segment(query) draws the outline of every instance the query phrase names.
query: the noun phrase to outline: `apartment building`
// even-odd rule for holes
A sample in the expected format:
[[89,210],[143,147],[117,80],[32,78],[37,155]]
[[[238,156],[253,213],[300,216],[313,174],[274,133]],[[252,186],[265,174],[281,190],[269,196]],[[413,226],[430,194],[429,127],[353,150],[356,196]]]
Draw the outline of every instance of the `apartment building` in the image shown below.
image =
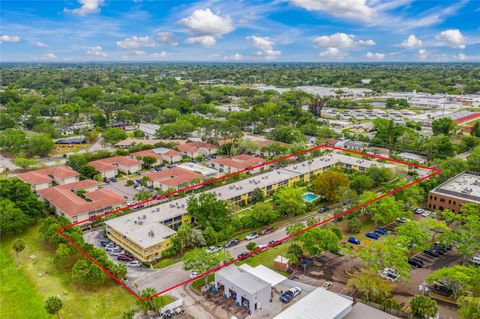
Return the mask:
[[[190,196],[181,198],[137,211],[105,222],[107,235],[112,240],[142,261],[151,262],[161,257],[162,251],[170,247],[170,239],[181,224],[191,220],[187,213],[188,200]],[[206,191],[205,193],[212,193],[219,199],[228,201],[238,206],[247,204],[251,198],[255,189],[259,189],[271,196],[278,188],[288,185],[292,185],[299,181],[308,181],[315,175],[334,166],[338,166],[365,171],[369,166],[376,165],[392,169],[395,165],[380,163],[336,153],[331,153],[312,160],[290,165],[283,168],[271,171]],[[165,228],[169,228],[172,232]]]
[[38,191],[39,198],[46,201],[54,210],[57,215],[66,217],[71,223],[75,222],[93,217],[119,207],[125,204],[127,200],[121,196],[107,189],[98,189],[98,185],[96,181],[90,180],[84,180],[78,182],[51,187],[44,189]]
[[89,165],[93,166],[104,178],[109,178],[114,177],[118,175],[119,171],[126,174],[132,174],[137,172],[141,170],[141,165],[140,161],[131,158],[126,156],[117,156],[89,162]]
[[[242,155],[238,155],[228,158],[220,158],[212,161],[210,165],[219,171],[227,174],[242,171],[249,168],[259,165],[263,163],[263,159],[262,158],[245,154],[240,154]],[[263,166],[250,171],[253,174],[260,172],[268,168]]]
[[159,148],[151,149],[133,153],[129,154],[131,158],[136,159],[139,157],[143,158],[144,157],[149,156],[153,157],[157,160],[157,164],[161,164],[164,162],[171,163],[175,163],[181,161],[183,157],[181,153],[175,150],[170,149],[161,147]]
[[470,172],[466,171],[452,178],[429,192],[427,203],[430,209],[442,211],[448,209],[456,213],[460,212],[463,205],[467,203],[475,203],[480,204],[480,173],[476,172]]
[[217,146],[208,143],[202,142],[190,142],[188,143],[180,144],[177,148],[182,154],[189,157],[194,158],[201,156],[207,156],[215,154],[217,151]]
[[54,184],[60,185],[67,184],[79,181],[80,174],[77,172],[65,166],[58,166],[56,167],[52,167],[40,169],[33,171],[22,173],[18,173],[17,177],[26,183],[30,184],[33,191],[38,191],[50,187]]
[[175,167],[176,168],[167,169],[157,172],[148,172],[143,175],[147,177],[152,181],[154,188],[159,188],[165,191],[169,189],[175,190],[191,185],[196,181],[198,182],[202,180],[203,176],[186,169]]

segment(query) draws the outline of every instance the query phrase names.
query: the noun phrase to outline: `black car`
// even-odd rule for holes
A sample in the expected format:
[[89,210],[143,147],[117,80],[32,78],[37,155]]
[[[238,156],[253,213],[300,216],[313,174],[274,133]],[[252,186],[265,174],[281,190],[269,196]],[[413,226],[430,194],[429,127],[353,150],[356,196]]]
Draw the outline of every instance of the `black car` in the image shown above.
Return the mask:
[[328,211],[330,209],[327,207],[322,207],[319,209],[319,213],[324,213]]
[[236,257],[239,259],[242,259],[249,255],[249,253],[248,252],[244,252],[240,254]]
[[268,245],[271,247],[274,247],[279,245],[283,242],[279,241],[273,240],[269,242],[268,241]]
[[109,241],[111,240],[106,240],[105,238],[104,240],[100,240],[100,244],[103,248],[104,247],[111,242]]
[[224,245],[225,248],[228,248],[236,245],[240,242],[239,241],[238,239],[231,239],[233,240],[228,240]]
[[408,261],[409,264],[416,268],[422,268],[424,264],[423,263],[421,260],[414,258],[409,258]]
[[442,283],[436,282],[433,283],[433,288],[439,293],[446,296],[450,296],[453,294],[453,290],[446,285]]
[[437,251],[432,249],[425,249],[423,252],[428,255],[434,257],[439,257],[439,255]]
[[444,255],[446,252],[447,251],[442,249],[439,247],[434,247],[436,246],[433,247],[430,249],[436,251],[439,256],[442,255]]

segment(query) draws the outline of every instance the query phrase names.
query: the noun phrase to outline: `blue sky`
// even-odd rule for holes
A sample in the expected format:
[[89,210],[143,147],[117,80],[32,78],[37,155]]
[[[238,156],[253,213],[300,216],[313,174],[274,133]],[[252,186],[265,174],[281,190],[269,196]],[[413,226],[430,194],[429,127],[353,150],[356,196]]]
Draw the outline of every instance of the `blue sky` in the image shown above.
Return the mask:
[[410,61],[457,62],[480,61],[480,2],[476,0],[449,1],[443,0],[278,0],[269,1],[223,0],[192,1],[166,0],[60,0],[51,1],[1,0],[0,61],[244,61],[312,61],[316,62],[395,61]]

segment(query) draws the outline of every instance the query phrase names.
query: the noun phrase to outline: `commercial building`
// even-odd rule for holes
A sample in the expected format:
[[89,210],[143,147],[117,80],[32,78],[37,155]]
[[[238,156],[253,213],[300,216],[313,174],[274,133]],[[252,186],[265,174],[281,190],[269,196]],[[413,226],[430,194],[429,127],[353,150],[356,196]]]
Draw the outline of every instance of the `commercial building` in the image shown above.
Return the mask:
[[219,289],[223,289],[225,297],[233,299],[238,306],[247,308],[250,314],[251,314],[258,310],[262,309],[262,306],[268,304],[272,297],[272,287],[270,283],[242,268],[235,265],[230,265],[230,266],[223,268],[215,273],[215,286]]
[[409,161],[417,162],[418,163],[423,164],[427,162],[427,157],[419,155],[413,153],[403,152],[404,153],[399,153],[397,156],[404,160]]
[[115,177],[119,171],[126,174],[130,174],[135,173],[141,170],[141,164],[138,160],[130,158],[126,156],[115,156],[117,157],[112,157],[89,162],[89,165],[93,166],[102,176],[108,178]]
[[442,211],[448,209],[456,213],[460,212],[462,207],[466,203],[475,203],[480,204],[480,173],[476,172],[463,172],[430,191],[428,197],[427,203],[430,209]]
[[120,141],[114,145],[118,148],[125,148],[123,149],[129,148],[135,145],[141,145],[154,146],[159,143],[183,143],[186,141],[182,140],[172,140],[152,139],[143,139],[127,138],[127,139]]
[[144,133],[145,135],[146,136],[150,138],[155,136],[156,131],[160,128],[160,126],[152,123],[141,123],[138,125],[138,129]]
[[[263,159],[262,158],[245,154],[240,154],[242,155],[238,155],[228,158],[220,158],[212,161],[211,164],[214,168],[220,171],[228,174],[233,173],[240,171],[259,165],[263,163]],[[263,166],[252,170],[251,173],[254,174],[263,171],[269,168],[265,166]]]
[[[163,236],[165,234],[164,225],[176,231],[183,222],[189,222],[190,218],[187,214],[187,204],[191,195],[131,213],[105,222],[108,236],[118,244],[131,252],[141,260],[149,262],[161,257],[161,250],[169,248],[169,238]],[[239,207],[248,203],[255,189],[259,189],[271,196],[278,188],[301,181],[309,181],[314,175],[334,166],[338,166],[365,171],[369,167],[375,165],[390,168],[395,166],[345,155],[334,152],[309,161],[293,164],[277,170],[271,171],[212,189],[205,192],[214,194],[218,199],[228,201]],[[142,242],[145,238],[144,234],[153,229],[154,233],[160,232],[161,236],[155,236],[147,242],[152,246],[146,246]],[[135,222],[140,216],[144,220],[141,224]],[[128,228],[128,234],[123,232]]]
[[54,183],[60,185],[72,183],[79,181],[80,174],[77,172],[67,167],[63,166],[58,166],[56,167],[51,167],[28,172],[22,173],[18,173],[17,177],[26,183],[30,184],[33,191],[37,191],[53,186]]
[[125,204],[127,200],[121,196],[106,189],[98,189],[97,181],[89,180],[84,180],[78,182],[51,187],[44,189],[38,191],[39,197],[49,203],[49,206],[53,208],[58,216],[64,216],[72,222],[76,222],[80,220],[84,220],[109,211]]

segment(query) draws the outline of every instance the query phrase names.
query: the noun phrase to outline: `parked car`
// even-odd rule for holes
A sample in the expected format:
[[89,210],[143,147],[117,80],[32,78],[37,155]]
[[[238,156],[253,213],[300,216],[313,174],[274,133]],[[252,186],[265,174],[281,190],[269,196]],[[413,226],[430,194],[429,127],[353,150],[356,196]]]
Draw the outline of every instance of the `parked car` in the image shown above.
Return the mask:
[[217,252],[223,248],[222,246],[211,246],[206,249],[206,253],[212,253]]
[[134,259],[134,257],[128,255],[122,254],[121,254],[117,256],[117,260],[122,261],[127,261],[125,262],[133,261]]
[[353,244],[358,245],[360,244],[360,240],[359,240],[356,238],[351,236],[351,237],[348,238],[348,242]]
[[380,235],[379,235],[375,233],[369,232],[365,234],[366,237],[371,239],[375,239],[376,240],[380,238]]
[[197,272],[193,271],[190,275],[190,278],[193,278],[199,275]]
[[425,211],[420,215],[423,217],[427,217],[431,215],[433,213],[430,211]]
[[437,251],[432,249],[425,249],[423,252],[428,255],[434,257],[439,257],[439,255]]
[[416,208],[414,211],[415,214],[421,214],[425,212],[425,210],[421,208]]
[[475,265],[480,266],[480,255],[475,255],[477,256],[473,256],[472,259],[472,263]]
[[238,259],[242,259],[249,255],[249,253],[247,252],[243,252],[237,256]]
[[443,283],[439,282],[433,282],[433,288],[439,293],[446,296],[450,296],[453,294],[453,290],[447,285]]
[[291,301],[294,297],[298,296],[301,292],[301,288],[299,287],[295,287],[291,288],[280,296],[280,300],[285,303],[287,303]]
[[224,245],[225,248],[228,248],[236,245],[240,242],[239,241],[238,239],[230,239],[232,240],[228,240]]
[[261,245],[258,245],[257,249],[263,251],[267,250],[269,247],[270,246],[263,244],[259,244]]
[[269,233],[273,231],[274,229],[274,227],[272,226],[270,226],[266,228],[261,231],[260,235],[264,235]]
[[334,249],[329,251],[334,254],[339,256],[343,256],[345,254],[339,249]]
[[130,261],[125,265],[128,267],[140,267],[141,265],[140,261],[136,260],[132,260],[134,261]]
[[385,279],[393,282],[397,281],[400,277],[400,275],[392,268],[385,268],[385,269],[379,272],[380,276]]
[[109,181],[113,182],[117,182],[117,179],[114,177],[113,177],[109,179],[111,180]]
[[108,183],[109,183],[110,179],[109,181],[109,178],[105,177],[103,178],[103,182]]
[[321,287],[327,290],[329,290],[333,287],[333,283],[330,281],[325,281],[322,285]]
[[388,235],[388,231],[382,228],[377,228],[373,231],[377,234],[382,235]]
[[108,244],[105,248],[106,251],[111,251],[120,250],[120,247],[115,245],[113,246],[108,246]]
[[422,268],[424,264],[423,261],[420,260],[412,257],[413,258],[409,258],[408,261],[409,264],[416,268]]
[[397,222],[402,223],[403,223],[411,221],[410,219],[403,217],[397,217],[396,220]]
[[273,240],[269,242],[268,245],[271,245],[269,246],[274,247],[279,245],[283,242],[281,241]]
[[255,232],[253,232],[251,233],[246,236],[246,240],[252,240],[258,237],[258,234]]
[[106,247],[107,245],[111,243],[109,240],[100,240],[100,244],[102,247]]
[[319,213],[324,213],[330,210],[329,209],[329,208],[325,206],[323,208],[322,206],[319,210]]
[[110,255],[115,256],[119,256],[124,254],[125,252],[119,249],[119,250],[110,251],[110,253],[109,251]]

